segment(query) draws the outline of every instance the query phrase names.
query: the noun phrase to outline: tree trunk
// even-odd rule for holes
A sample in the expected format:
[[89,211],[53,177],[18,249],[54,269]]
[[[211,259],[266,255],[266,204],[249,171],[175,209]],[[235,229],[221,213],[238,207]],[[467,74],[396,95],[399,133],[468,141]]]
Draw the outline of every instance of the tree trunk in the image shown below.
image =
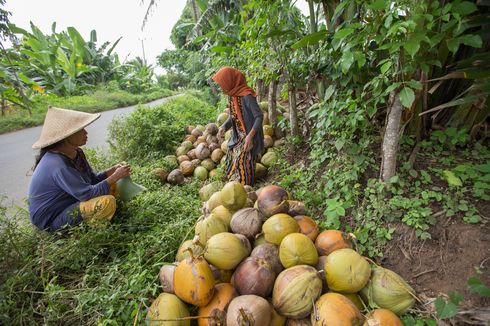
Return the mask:
[[276,80],[272,80],[269,85],[268,102],[268,112],[270,124],[274,129],[276,134],[278,133],[276,129],[277,129],[277,114],[276,101],[276,97],[278,81]]
[[[200,17],[200,13],[195,0],[191,0],[191,3],[194,16],[195,23],[197,24],[197,21],[198,23]],[[200,29],[196,29],[196,34],[197,36],[201,36],[201,32]]]
[[291,134],[294,136],[299,136],[299,131],[297,115],[296,94],[296,89],[294,85],[295,84],[290,83],[289,90],[289,112],[290,116]]
[[317,32],[317,24],[316,17],[315,13],[313,0],[307,0],[309,7],[309,11],[310,17],[309,15],[310,25],[310,33],[314,33]]
[[396,174],[396,158],[399,144],[400,128],[400,124],[403,107],[400,101],[399,91],[393,91],[390,93],[389,108],[387,114],[387,118],[383,140],[382,149],[382,157],[380,177],[383,181],[387,181]]
[[263,100],[263,81],[262,79],[258,79],[256,82],[256,92],[257,96],[256,98],[258,103],[262,102]]

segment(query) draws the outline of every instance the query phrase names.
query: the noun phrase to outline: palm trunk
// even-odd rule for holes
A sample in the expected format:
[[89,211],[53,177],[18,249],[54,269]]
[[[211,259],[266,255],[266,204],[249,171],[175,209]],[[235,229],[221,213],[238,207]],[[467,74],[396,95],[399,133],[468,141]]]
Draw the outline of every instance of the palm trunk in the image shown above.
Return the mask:
[[[199,20],[200,16],[200,13],[195,0],[191,0],[191,3],[194,16],[194,20],[196,24]],[[196,28],[196,32],[197,36],[200,36],[201,34],[201,32],[199,28]]]
[[296,89],[294,85],[295,84],[290,83],[289,92],[289,110],[290,116],[291,134],[294,136],[299,136],[299,131],[297,114],[296,95]]
[[262,102],[263,98],[263,81],[262,79],[258,79],[256,82],[256,90],[257,98],[256,98],[258,103]]
[[390,105],[387,114],[387,118],[386,127],[383,139],[382,150],[382,157],[380,177],[383,181],[387,181],[396,174],[396,158],[399,144],[400,128],[400,124],[403,107],[400,100],[399,91],[391,91],[389,103]]
[[277,80],[272,80],[269,85],[268,102],[268,112],[270,124],[273,128],[274,128],[276,136],[278,133],[276,129],[277,129],[277,116],[276,97],[278,82]]

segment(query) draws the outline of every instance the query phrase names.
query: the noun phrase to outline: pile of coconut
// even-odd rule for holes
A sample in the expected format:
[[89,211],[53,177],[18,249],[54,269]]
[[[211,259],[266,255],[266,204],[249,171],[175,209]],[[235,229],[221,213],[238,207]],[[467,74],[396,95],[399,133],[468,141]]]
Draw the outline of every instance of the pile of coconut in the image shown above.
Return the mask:
[[[275,185],[269,185],[255,191],[250,187],[233,181],[223,185],[215,181],[200,189],[204,215],[197,220],[194,239],[183,242],[178,251],[174,264],[165,265],[160,269],[159,277],[163,291],[152,304],[147,313],[147,319],[151,325],[190,325],[190,320],[197,319],[199,325],[257,326],[278,325],[403,325],[398,316],[403,314],[413,306],[416,297],[413,289],[397,274],[376,264],[358,253],[355,249],[354,239],[337,230],[320,231],[316,222],[306,214],[305,206],[302,202],[293,200],[283,188]],[[190,310],[195,312],[191,317]]]
[[[172,184],[182,184],[186,177],[194,177],[204,181],[210,178],[215,178],[219,173],[217,167],[225,161],[228,148],[227,143],[231,136],[231,129],[225,133],[224,139],[218,139],[218,128],[229,118],[229,109],[227,108],[220,114],[219,114],[215,123],[210,123],[206,125],[186,126],[186,135],[183,141],[176,149],[175,155],[169,155],[164,159],[180,167],[171,171],[167,171],[163,168],[158,168],[154,169],[153,174],[163,182],[168,182]],[[263,127],[265,152],[262,156],[260,162],[256,162],[255,177],[256,181],[267,176],[267,169],[276,161],[277,155],[272,148],[282,145],[285,141],[282,139],[275,139],[274,130],[269,123],[268,113],[264,111]],[[265,106],[261,104],[261,109]]]

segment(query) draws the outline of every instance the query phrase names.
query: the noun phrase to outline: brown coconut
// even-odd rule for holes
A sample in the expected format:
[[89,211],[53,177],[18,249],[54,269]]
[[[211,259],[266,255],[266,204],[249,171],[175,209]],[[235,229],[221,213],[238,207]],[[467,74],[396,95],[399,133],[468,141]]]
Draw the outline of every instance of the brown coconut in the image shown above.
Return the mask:
[[195,167],[192,162],[188,161],[185,161],[181,162],[179,167],[184,176],[192,175],[192,174],[194,171]]
[[202,131],[197,128],[195,128],[191,131],[191,135],[192,135],[197,138],[201,136],[202,135]]
[[170,184],[179,185],[183,183],[184,183],[184,176],[180,170],[178,169],[176,169],[172,171],[168,174],[167,180]]
[[189,134],[185,136],[185,140],[187,141],[191,141],[189,142],[194,143],[197,139],[198,138],[190,134]]
[[265,135],[264,138],[264,146],[266,149],[269,148],[273,147],[274,143],[274,141],[272,137],[268,135]]
[[271,267],[277,276],[284,269],[280,261],[279,254],[279,246],[272,244],[268,243],[264,243],[255,247],[251,253],[251,257],[256,257],[261,258],[268,262]]
[[207,158],[211,155],[211,152],[207,145],[204,143],[202,143],[198,145],[195,150],[196,156],[199,159],[203,160]]
[[260,233],[262,228],[262,223],[263,217],[259,210],[254,208],[243,208],[234,213],[232,217],[230,225],[231,229],[234,233],[242,234],[250,239],[254,239],[256,235]]
[[261,212],[265,218],[267,218],[273,215],[281,213],[287,213],[289,208],[289,204],[288,202],[289,196],[287,192],[281,187],[274,185],[270,185],[263,188],[258,196],[257,203],[258,208]]
[[254,295],[242,295],[233,299],[229,305],[227,313],[226,326],[241,326],[245,325],[256,326],[263,326],[270,325],[271,315],[271,309],[268,302],[262,297]]
[[292,216],[303,215],[307,214],[306,213],[306,207],[304,203],[300,201],[294,200],[290,200],[288,201],[289,207],[288,214]]
[[181,155],[177,157],[177,159],[179,166],[182,162],[186,161],[190,161],[190,160],[189,156],[185,155]]
[[332,252],[339,249],[352,248],[352,244],[348,237],[344,236],[343,232],[336,230],[325,230],[320,233],[317,237],[315,241],[315,245],[318,251],[319,255],[324,256],[328,256]]
[[207,135],[206,140],[207,143],[210,144],[214,143],[218,143],[219,141],[218,137],[213,135]]
[[188,160],[193,160],[197,158],[196,154],[195,153],[195,149],[191,149],[191,150],[187,152],[187,157],[190,159]]
[[216,123],[210,123],[206,125],[206,130],[208,133],[208,134],[212,135],[216,135],[218,132],[218,125],[217,127]]
[[164,169],[162,168],[156,168],[152,170],[152,174],[160,181],[162,182],[166,182],[169,173]]
[[208,146],[211,152],[212,152],[217,149],[220,149],[220,144],[216,143],[218,142],[212,142],[214,143],[210,143]]
[[211,155],[211,159],[214,160],[212,161],[218,164],[220,162],[224,155],[223,151],[219,148],[218,148],[214,150],[213,151]]
[[162,287],[163,292],[174,294],[174,284],[173,282],[176,265],[170,264],[166,265],[163,265],[160,270],[159,273],[159,277],[160,283]]
[[319,228],[317,224],[311,217],[304,215],[298,215],[294,217],[300,227],[300,232],[307,236],[309,238],[314,242],[317,237],[319,233]]
[[186,134],[191,134],[193,129],[195,128],[195,126],[189,125],[185,127],[185,130]]
[[266,298],[271,294],[276,275],[269,263],[262,258],[254,257],[249,257],[242,261],[233,274],[232,281],[233,285],[241,295],[252,294]]

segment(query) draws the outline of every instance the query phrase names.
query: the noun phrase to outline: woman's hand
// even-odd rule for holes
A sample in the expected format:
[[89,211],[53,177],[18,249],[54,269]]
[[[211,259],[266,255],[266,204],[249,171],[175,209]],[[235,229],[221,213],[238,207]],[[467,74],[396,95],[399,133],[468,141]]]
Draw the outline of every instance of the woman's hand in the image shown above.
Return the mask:
[[107,177],[111,176],[116,170],[119,167],[123,165],[120,163],[117,164],[108,169],[106,172]]
[[119,180],[123,178],[127,177],[131,175],[132,171],[130,166],[126,164],[118,164],[118,165],[115,169],[115,170],[107,179],[107,180],[109,184],[113,184],[117,182]]
[[251,151],[253,144],[253,136],[251,136],[250,134],[246,136],[243,150],[246,152],[247,152]]

